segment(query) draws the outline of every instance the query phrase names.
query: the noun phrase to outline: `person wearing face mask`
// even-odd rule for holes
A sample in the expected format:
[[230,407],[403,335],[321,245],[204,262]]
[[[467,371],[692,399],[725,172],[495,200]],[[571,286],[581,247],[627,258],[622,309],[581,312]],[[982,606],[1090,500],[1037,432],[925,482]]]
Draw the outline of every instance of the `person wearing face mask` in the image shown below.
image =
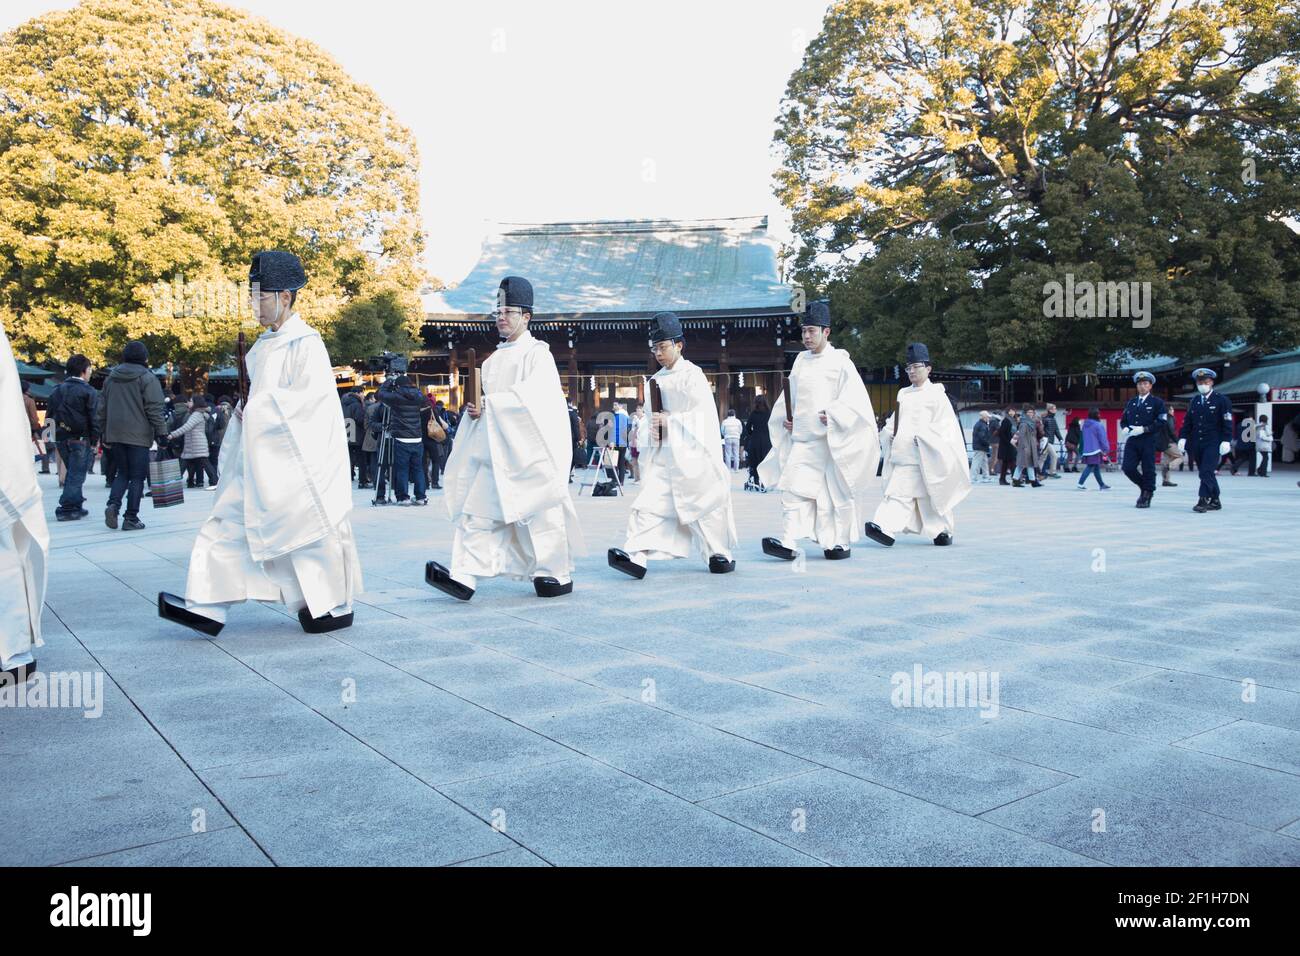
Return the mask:
[[723,575],[736,569],[732,550],[737,542],[731,499],[730,475],[722,460],[720,424],[715,398],[706,378],[698,366],[683,357],[684,334],[679,317],[671,312],[656,313],[651,323],[651,351],[661,367],[651,380],[658,389],[657,399],[651,391],[649,434],[641,453],[642,480],[638,496],[632,504],[624,549],[610,548],[606,557],[610,567],[639,580],[645,577],[648,561],[690,557],[693,549],[707,560],[709,572]]
[[222,442],[219,480],[212,511],[200,529],[191,555],[184,597],[162,592],[158,596],[159,616],[213,637],[223,628],[229,606],[249,600],[287,604],[307,633],[321,633],[351,626],[353,597],[364,589],[350,518],[352,499],[348,448],[330,359],[320,335],[293,310],[298,292],[308,281],[297,256],[278,249],[254,255],[249,275],[253,313],[263,330],[245,357],[251,385],[247,399],[237,405]]
[[1231,448],[1232,430],[1232,411],[1229,399],[1213,390],[1216,373],[1209,368],[1199,368],[1193,374],[1198,393],[1191,401],[1180,432],[1179,449],[1190,455],[1190,461],[1197,463],[1200,477],[1199,498],[1192,511],[1199,513],[1221,509],[1220,492],[1216,471],[1219,460]]
[[881,452],[873,408],[867,390],[847,351],[830,346],[830,311],[826,302],[811,302],[803,319],[801,335],[805,350],[798,355],[789,376],[792,416],[787,414],[784,395],[778,398],[768,423],[772,451],[758,468],[762,485],[780,489],[784,524],[781,538],[767,537],[762,540],[763,553],[793,562],[800,538],[814,538],[829,561],[850,557],[850,546],[858,537],[860,499],[875,476]]
[[455,529],[450,568],[432,561],[426,563],[425,580],[431,586],[464,602],[473,598],[479,578],[503,575],[532,580],[536,594],[545,599],[573,592],[574,555],[583,552],[583,539],[567,484],[573,455],[569,412],[555,360],[548,344],[532,336],[528,327],[534,310],[533,286],[523,277],[507,276],[499,285],[494,316],[500,343],[481,366],[481,402],[469,396],[443,475],[444,502]]
[[930,381],[930,356],[926,344],[914,343],[907,345],[906,368],[911,386],[898,392],[898,407],[881,433],[884,461],[884,498],[865,528],[866,535],[881,545],[892,546],[899,533],[922,534],[933,539],[935,546],[947,546],[953,542],[954,508],[969,494],[971,487],[965,443],[957,416],[942,384]]

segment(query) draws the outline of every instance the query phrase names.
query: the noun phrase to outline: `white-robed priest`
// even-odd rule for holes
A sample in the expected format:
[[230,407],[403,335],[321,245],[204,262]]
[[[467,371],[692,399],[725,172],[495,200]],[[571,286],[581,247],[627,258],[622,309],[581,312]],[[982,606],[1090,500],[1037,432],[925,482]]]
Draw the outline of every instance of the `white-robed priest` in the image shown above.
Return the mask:
[[783,511],[782,537],[762,539],[764,554],[794,561],[799,539],[815,539],[828,560],[847,559],[860,532],[859,501],[875,477],[881,449],[869,393],[847,351],[830,345],[830,314],[827,302],[811,302],[802,322],[802,338],[805,350],[798,355],[789,376],[790,409],[786,408],[784,394],[776,400],[769,422],[772,449],[758,468],[763,486],[780,489]]
[[473,596],[479,578],[503,575],[532,580],[538,597],[550,598],[573,592],[574,553],[583,553],[583,540],[568,485],[572,454],[570,417],[555,361],[548,344],[532,336],[528,328],[534,305],[533,287],[526,279],[509,275],[500,283],[494,317],[501,342],[481,367],[481,405],[469,397],[443,477],[445,505],[455,528],[450,569],[431,561],[426,564],[426,583],[465,602]]
[[303,630],[314,634],[351,626],[353,597],[363,589],[360,565],[349,517],[352,507],[349,456],[331,363],[322,338],[293,309],[297,294],[307,281],[301,262],[293,253],[277,250],[254,255],[249,276],[254,314],[264,329],[245,356],[250,385],[247,401],[239,403],[223,439],[220,456],[220,476],[211,513],[200,529],[191,554],[184,597],[160,592],[158,602],[159,615],[213,637],[223,628],[229,606],[249,600],[283,603],[296,612]]
[[911,385],[899,391],[898,408],[886,423],[881,435],[885,463],[883,471],[884,495],[872,521],[865,526],[866,535],[884,546],[892,546],[899,533],[921,534],[932,538],[935,545],[946,546],[953,542],[955,508],[968,494],[971,487],[964,438],[955,412],[941,383],[930,381],[930,356],[926,344],[916,343],[907,345],[906,369]]
[[49,537],[42,501],[42,494],[33,464],[34,450],[31,423],[25,408],[18,372],[6,332],[0,324],[0,672],[0,686],[26,682],[37,666],[33,650],[43,645],[41,634],[41,615],[46,587]]
[[651,350],[661,367],[653,377],[662,407],[655,405],[653,387],[648,397],[650,436],[639,439],[640,492],[632,505],[625,548],[608,550],[608,565],[637,579],[644,578],[649,560],[690,557],[693,548],[707,560],[709,572],[721,574],[735,570],[732,550],[737,541],[731,502],[730,474],[723,462],[720,423],[714,395],[702,370],[682,355],[684,339],[681,322],[673,312],[660,312],[652,319]]

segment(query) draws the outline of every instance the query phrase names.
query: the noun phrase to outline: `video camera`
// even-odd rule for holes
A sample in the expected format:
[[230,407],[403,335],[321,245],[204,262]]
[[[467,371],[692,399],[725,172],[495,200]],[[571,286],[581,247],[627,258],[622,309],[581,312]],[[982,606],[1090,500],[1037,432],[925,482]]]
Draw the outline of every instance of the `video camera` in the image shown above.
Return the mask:
[[376,373],[383,372],[387,378],[407,374],[409,363],[407,356],[385,350],[377,356],[373,357],[367,361],[366,366],[367,371]]

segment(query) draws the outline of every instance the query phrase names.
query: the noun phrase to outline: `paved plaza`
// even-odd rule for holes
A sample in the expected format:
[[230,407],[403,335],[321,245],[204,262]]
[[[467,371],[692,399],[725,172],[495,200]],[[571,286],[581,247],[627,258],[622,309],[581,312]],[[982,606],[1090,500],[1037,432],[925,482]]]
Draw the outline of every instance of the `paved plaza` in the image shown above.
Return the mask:
[[[759,538],[780,531],[780,497],[735,492],[738,571],[714,577],[698,562],[656,563],[641,583],[606,568],[605,548],[621,544],[628,499],[579,499],[588,544],[571,597],[540,601],[526,582],[484,581],[472,603],[460,604],[422,583],[424,561],[448,558],[452,534],[437,491],[429,508],[374,508],[359,490],[354,518],[367,583],[351,630],[308,636],[282,607],[236,607],[224,632],[212,641],[156,618],[155,592],[183,590],[189,550],[212,493],[189,490],[183,507],[143,510],[144,532],[105,529],[103,478],[87,479],[89,519],[51,526],[52,545],[41,671],[105,675],[98,718],[79,707],[0,708],[0,805],[19,838],[0,842],[0,863],[106,865],[855,865],[1300,865],[1300,633],[1295,550],[1300,521],[1300,474],[1283,468],[1271,479],[1222,477],[1224,511],[1195,515],[1196,480],[1184,473],[1144,512],[1132,508],[1136,491],[1117,473],[1113,492],[1076,492],[1072,475],[1032,490],[980,484],[959,511],[954,548],[905,537],[891,551],[861,541],[848,562],[826,562],[815,550],[801,570],[760,554]],[[903,694],[893,675],[973,674],[971,684],[941,680],[938,696]],[[49,515],[58,492],[50,475],[42,478]],[[977,684],[985,692],[962,700],[954,692]]]

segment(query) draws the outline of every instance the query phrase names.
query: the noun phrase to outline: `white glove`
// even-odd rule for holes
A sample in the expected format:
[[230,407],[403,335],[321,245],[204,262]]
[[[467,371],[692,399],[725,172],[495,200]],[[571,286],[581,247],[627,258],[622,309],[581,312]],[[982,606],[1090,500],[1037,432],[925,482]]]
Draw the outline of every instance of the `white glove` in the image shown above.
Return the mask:
[[1180,452],[1185,452],[1186,446],[1186,439],[1179,439],[1178,443],[1178,447]]
[[1220,457],[1228,453],[1230,447],[1230,443],[1225,441],[1220,443],[1219,450]]
[[1130,437],[1139,436],[1144,434],[1145,430],[1144,426],[1132,426],[1129,431]]

